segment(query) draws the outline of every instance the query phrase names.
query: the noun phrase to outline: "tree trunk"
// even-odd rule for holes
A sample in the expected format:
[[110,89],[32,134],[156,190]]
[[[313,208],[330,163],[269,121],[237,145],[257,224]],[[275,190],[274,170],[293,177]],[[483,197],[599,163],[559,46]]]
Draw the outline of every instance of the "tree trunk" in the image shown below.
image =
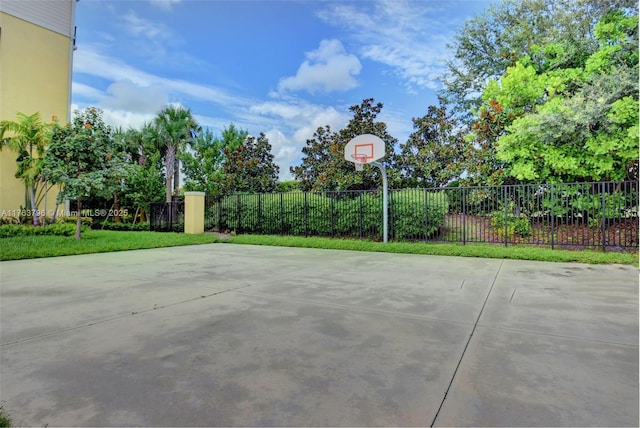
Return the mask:
[[58,205],[57,202],[54,206],[53,214],[52,215],[51,222],[52,224],[55,223],[57,214]]
[[118,195],[116,191],[114,191],[114,204],[113,202],[114,222],[117,223],[121,223],[122,219],[120,215],[120,206],[118,198]]
[[78,197],[77,204],[77,217],[76,230],[75,239],[80,241],[81,237],[81,197]]
[[40,226],[40,219],[38,209],[36,203],[35,193],[33,185],[29,185],[28,190],[31,207],[33,219],[33,222],[34,226]]
[[175,161],[175,146],[169,146],[165,155],[165,164],[166,184],[165,182],[166,190],[166,202],[172,202],[172,186],[174,173]]
[[166,184],[165,182],[166,190],[166,203],[171,202],[172,198],[172,179],[173,177],[167,174],[166,179]]
[[173,194],[177,194],[178,191],[180,186],[180,180],[179,176],[180,172],[180,160],[176,157],[174,167],[173,189]]

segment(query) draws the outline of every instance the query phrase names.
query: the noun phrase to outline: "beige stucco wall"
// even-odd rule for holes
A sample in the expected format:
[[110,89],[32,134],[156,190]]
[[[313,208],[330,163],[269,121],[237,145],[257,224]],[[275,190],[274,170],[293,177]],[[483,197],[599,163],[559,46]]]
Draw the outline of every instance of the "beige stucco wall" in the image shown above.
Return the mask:
[[[0,15],[0,120],[16,120],[18,111],[29,115],[39,111],[43,121],[50,122],[54,114],[63,124],[69,120],[70,90],[72,39],[69,37],[16,17],[2,11]],[[15,163],[16,155],[5,147],[0,152],[0,213],[16,210],[25,205],[24,183],[15,178],[16,167]],[[51,192],[48,197],[47,209],[53,209],[57,192]]]

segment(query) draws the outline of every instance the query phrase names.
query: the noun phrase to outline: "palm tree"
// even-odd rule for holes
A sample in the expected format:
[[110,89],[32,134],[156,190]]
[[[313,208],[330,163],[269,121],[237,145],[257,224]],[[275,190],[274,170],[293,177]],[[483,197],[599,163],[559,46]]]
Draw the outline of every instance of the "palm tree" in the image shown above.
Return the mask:
[[154,144],[157,149],[162,153],[164,160],[166,187],[166,202],[171,202],[173,191],[177,190],[179,183],[179,160],[177,154],[181,147],[192,138],[197,127],[197,124],[191,113],[190,109],[179,106],[167,106],[159,112],[153,122],[153,126],[146,126],[146,132],[147,136]]
[[5,120],[0,122],[0,151],[6,143],[8,148],[17,153],[17,170],[15,177],[20,179],[24,182],[30,207],[33,213],[33,225],[40,226],[40,220],[36,193],[38,186],[45,184],[41,174],[44,161],[45,150],[50,138],[50,126],[41,121],[39,112],[29,115],[18,112],[16,121]]

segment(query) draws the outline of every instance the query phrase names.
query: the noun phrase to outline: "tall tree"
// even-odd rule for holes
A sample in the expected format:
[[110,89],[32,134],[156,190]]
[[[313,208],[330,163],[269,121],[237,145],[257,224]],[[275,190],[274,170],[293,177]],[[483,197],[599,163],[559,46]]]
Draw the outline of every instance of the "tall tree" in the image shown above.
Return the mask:
[[125,131],[116,132],[116,138],[120,138],[123,145],[132,163],[131,172],[125,181],[125,188],[122,194],[122,203],[136,208],[133,221],[136,222],[139,217],[141,221],[146,221],[146,214],[149,210],[151,203],[162,200],[165,196],[165,178],[162,171],[163,166],[161,153],[145,139],[149,125],[145,124],[141,129],[130,128]]
[[181,106],[177,106],[169,105],[161,110],[153,121],[153,126],[146,127],[147,138],[154,143],[163,156],[165,173],[165,196],[166,202],[171,202],[172,194],[179,188],[179,161],[178,154],[183,145],[194,136],[198,126],[190,110]]
[[0,122],[0,151],[5,145],[17,154],[17,169],[15,177],[23,181],[28,199],[27,207],[33,214],[33,225],[40,226],[40,219],[38,206],[40,200],[44,195],[46,188],[50,187],[43,181],[41,172],[43,166],[45,150],[50,138],[51,126],[42,122],[39,112],[29,115],[18,112],[16,121],[5,120]]
[[[336,183],[330,182],[331,183],[322,182],[320,177],[326,181],[327,177],[325,171],[333,160],[333,155],[329,150],[332,144],[333,134],[328,124],[324,127],[320,127],[316,130],[311,138],[306,140],[306,146],[302,148],[303,155],[302,160],[302,165],[290,167],[290,172],[300,184],[301,190],[306,191],[317,190],[325,188],[332,189],[336,188]],[[345,169],[344,173],[348,173]]]
[[278,165],[274,163],[274,157],[271,151],[272,148],[264,132],[259,134],[258,138],[251,136],[247,137],[243,144],[234,149],[224,148],[226,158],[223,165],[223,170],[225,177],[225,193],[243,192],[258,193],[265,193],[274,192],[277,188],[277,184],[279,169]]
[[598,50],[598,43],[593,33],[593,26],[605,15],[611,11],[620,9],[637,10],[637,2],[633,0],[504,0],[499,3],[490,5],[483,13],[468,21],[458,31],[449,47],[453,52],[453,59],[447,63],[448,73],[442,78],[445,88],[443,92],[448,102],[455,106],[455,113],[460,115],[467,123],[473,120],[472,113],[481,105],[481,95],[488,81],[499,78],[518,59],[526,55],[532,56],[532,46],[542,46],[564,40],[563,67],[569,67]]
[[77,218],[76,239],[81,239],[81,221],[82,199],[91,196],[110,197],[116,189],[122,187],[126,178],[129,174],[128,157],[122,143],[113,139],[112,129],[104,123],[101,111],[95,108],[88,108],[83,112],[76,112],[73,119],[72,123],[65,126],[55,126],[53,132],[50,145],[45,155],[44,167],[42,172],[44,177],[51,182],[62,185],[62,189],[58,196],[58,202],[68,199],[77,201]]
[[377,102],[372,98],[364,99],[361,104],[351,106],[350,110],[353,115],[346,127],[332,134],[329,126],[317,129],[312,139],[307,140],[307,145],[303,150],[302,165],[289,169],[294,177],[301,182],[301,189],[306,190],[322,191],[331,190],[364,189],[373,189],[381,186],[381,178],[377,169],[370,166],[365,166],[366,173],[356,173],[352,163],[344,159],[344,147],[352,138],[362,134],[372,134],[377,136],[385,142],[386,155],[381,161],[387,168],[390,183],[395,184],[400,176],[395,168],[396,162],[395,147],[398,141],[388,133],[386,123],[375,120],[383,107],[383,103]]
[[[585,181],[618,180],[629,178],[630,172],[637,171],[638,155],[638,16],[625,16],[622,12],[612,12],[596,25],[595,32],[600,44],[600,49],[574,68],[550,67],[541,69],[527,63],[528,57],[523,58],[498,82],[492,82],[485,92],[485,99],[498,104],[505,110],[523,111],[496,141],[497,158],[508,163],[510,175],[522,181]],[[540,57],[545,57],[545,63],[553,63],[556,59],[557,45],[550,45],[541,49]],[[523,99],[528,100],[526,111],[521,106]]]
[[190,141],[187,150],[180,154],[185,178],[185,190],[203,191],[210,195],[222,194],[225,181],[223,167],[225,159],[225,149],[232,153],[246,140],[249,132],[238,129],[231,123],[230,126],[224,128],[221,138],[215,137],[211,131],[206,130]]
[[427,114],[419,118],[413,118],[414,131],[405,144],[400,144],[400,154],[398,160],[398,167],[400,171],[403,185],[411,187],[434,187],[443,186],[452,181],[460,178],[464,170],[462,159],[466,144],[456,121],[447,110],[441,98],[438,106],[429,106]]

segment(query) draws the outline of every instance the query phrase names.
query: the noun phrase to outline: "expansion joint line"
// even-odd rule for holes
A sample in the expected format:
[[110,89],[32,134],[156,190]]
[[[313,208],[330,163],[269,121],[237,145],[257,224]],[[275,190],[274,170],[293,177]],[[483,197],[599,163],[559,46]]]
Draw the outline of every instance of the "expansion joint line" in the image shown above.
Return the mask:
[[477,326],[482,315],[488,300],[490,296],[500,272],[504,262],[502,261],[499,266],[495,276],[492,282],[488,292],[485,298],[479,313],[473,325],[472,330],[464,347],[463,351],[457,364],[452,375],[451,379],[436,413],[431,423],[430,427],[434,427],[438,417],[446,400],[448,395],[457,373],[460,367],[469,345],[475,333]]

